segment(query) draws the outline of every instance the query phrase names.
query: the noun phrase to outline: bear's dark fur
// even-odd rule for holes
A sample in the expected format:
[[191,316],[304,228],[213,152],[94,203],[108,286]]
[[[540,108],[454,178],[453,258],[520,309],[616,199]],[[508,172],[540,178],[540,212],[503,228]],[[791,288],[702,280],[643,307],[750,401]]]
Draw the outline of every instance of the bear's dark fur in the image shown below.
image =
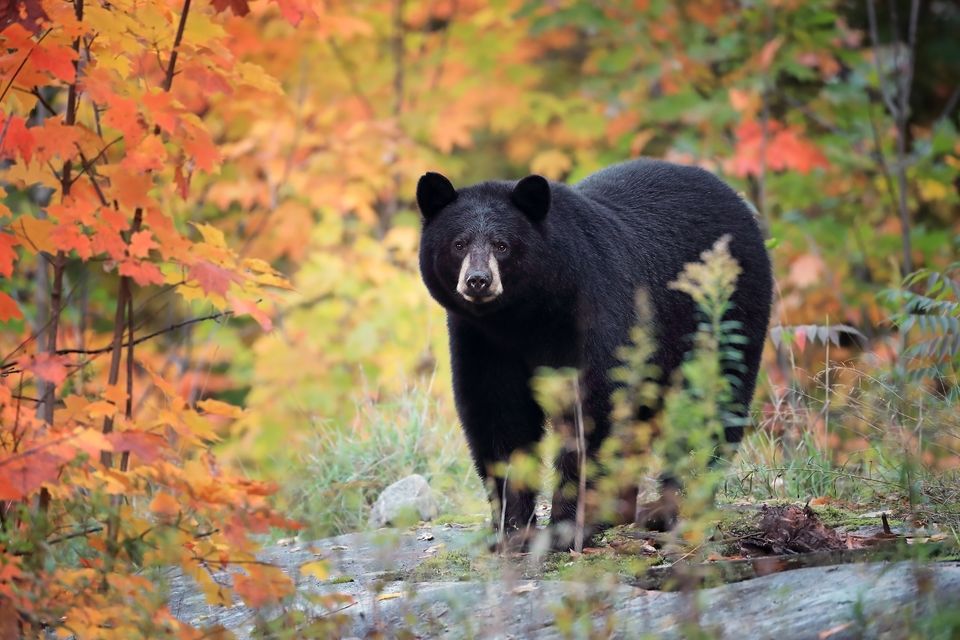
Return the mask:
[[[588,453],[593,455],[610,432],[611,369],[619,364],[616,354],[636,320],[635,291],[645,289],[654,311],[653,327],[658,346],[653,359],[666,378],[682,362],[696,328],[697,316],[691,297],[668,287],[687,263],[694,262],[722,236],[730,234],[730,251],[742,269],[727,319],[740,321],[745,369],[734,399],[742,408],[750,406],[769,318],[772,294],[771,266],[759,226],[747,204],[729,187],[706,170],[651,160],[635,160],[609,167],[570,187],[532,175],[518,182],[490,181],[456,191],[447,179],[433,172],[422,176],[416,194],[424,219],[420,256],[421,275],[430,293],[447,311],[456,405],[478,472],[486,482],[496,463],[506,461],[514,451],[532,450],[544,433],[544,413],[532,395],[530,380],[537,366],[578,368],[584,411],[592,427],[587,436]],[[494,505],[501,505],[507,529],[522,529],[532,522],[535,491],[510,487],[502,478],[495,478]],[[573,519],[577,499],[559,496],[554,499],[553,522]],[[575,452],[565,452],[556,463],[564,481],[576,483]],[[728,442],[740,441],[743,426],[730,425],[726,434]]]

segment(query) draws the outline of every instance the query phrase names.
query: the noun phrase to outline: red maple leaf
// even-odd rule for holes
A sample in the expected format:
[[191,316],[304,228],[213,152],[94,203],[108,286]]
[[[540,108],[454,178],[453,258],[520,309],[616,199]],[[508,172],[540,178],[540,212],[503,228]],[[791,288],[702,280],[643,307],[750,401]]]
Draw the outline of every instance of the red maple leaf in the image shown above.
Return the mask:
[[23,317],[18,305],[14,299],[4,292],[0,292],[0,322],[6,322],[12,319],[19,319]]
[[[34,140],[32,131],[26,127],[25,120],[19,116],[9,116],[9,122],[0,121],[3,127],[7,127],[3,147],[0,147],[0,157],[13,158],[14,156],[13,150],[18,151],[20,156],[29,163],[33,155]],[[11,149],[5,152],[4,149]]]
[[23,365],[23,369],[29,371],[42,380],[57,385],[61,384],[67,376],[68,372],[66,365],[68,361],[68,357],[47,353],[37,353]]
[[158,434],[132,430],[115,432],[108,434],[107,438],[113,446],[115,451],[128,451],[136,455],[144,462],[149,464],[160,458],[167,445],[165,438]]
[[212,0],[212,4],[218,12],[222,12],[229,8],[237,16],[246,16],[250,11],[247,0]]
[[58,477],[63,460],[58,456],[42,450],[32,454],[13,459],[0,467],[0,500],[20,500],[37,490],[46,482],[54,481]]
[[18,243],[18,239],[13,235],[5,233],[0,233],[0,276],[9,278],[12,274],[13,268],[13,264],[17,256],[14,248]]
[[158,267],[152,263],[146,261],[129,258],[120,262],[119,271],[120,275],[131,277],[135,282],[141,286],[147,286],[151,284],[164,284],[164,278]]
[[231,283],[239,280],[239,276],[235,273],[206,261],[200,261],[191,266],[189,273],[189,278],[197,281],[205,293],[214,293],[225,297]]
[[75,70],[73,62],[77,55],[73,49],[64,45],[47,42],[36,47],[32,52],[30,60],[36,69],[47,71],[56,78],[68,83],[73,83],[75,76]]

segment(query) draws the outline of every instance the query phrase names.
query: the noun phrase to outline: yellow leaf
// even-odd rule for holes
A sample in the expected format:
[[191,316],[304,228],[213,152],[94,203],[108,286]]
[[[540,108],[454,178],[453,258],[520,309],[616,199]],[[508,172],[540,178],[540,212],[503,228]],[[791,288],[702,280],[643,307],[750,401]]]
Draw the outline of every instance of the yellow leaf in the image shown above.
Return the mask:
[[275,274],[276,272],[268,262],[258,258],[248,258],[243,260],[243,266],[252,271],[260,273],[268,273]]
[[569,156],[561,151],[555,149],[542,152],[533,158],[531,165],[531,170],[535,173],[540,174],[550,179],[558,180],[572,167],[572,162]]
[[281,86],[277,79],[269,75],[261,66],[251,63],[244,62],[235,65],[234,70],[238,73],[240,83],[259,89],[266,92],[282,95],[283,91]]
[[223,249],[227,248],[224,235],[222,231],[208,224],[202,223],[191,223],[201,234],[205,242],[215,247]]
[[200,570],[191,573],[192,577],[197,581],[206,598],[208,604],[216,606],[232,606],[233,602],[233,593],[231,589],[225,585],[221,585],[214,581],[207,571],[201,568]]
[[184,402],[173,386],[146,366],[144,366],[151,378],[153,383],[170,402],[173,408],[177,409],[183,406]]
[[224,416],[232,418],[240,418],[245,414],[242,408],[214,399],[209,399],[197,402],[197,406],[205,412],[209,414]]
[[948,188],[945,184],[936,180],[920,180],[918,184],[922,198],[927,201],[945,199],[952,193],[952,188]]
[[30,253],[41,251],[56,253],[57,247],[50,237],[56,226],[49,220],[36,218],[32,216],[22,216],[12,223],[11,228],[23,247]]
[[377,598],[378,601],[383,601],[395,599],[403,597],[403,594],[399,592],[388,593],[380,594]]
[[36,160],[29,163],[19,162],[4,169],[4,180],[18,186],[25,188],[35,184],[41,184],[55,190],[59,188],[60,184],[53,172]]
[[181,421],[188,427],[193,434],[209,438],[214,436],[214,430],[213,426],[209,421],[194,410],[185,410],[180,416]]
[[115,415],[118,409],[116,405],[103,400],[98,400],[87,405],[86,411],[89,416],[93,418],[101,418]]
[[250,279],[254,282],[261,285],[270,286],[289,290],[293,290],[293,287],[289,281],[284,278],[268,273],[262,273],[254,276]]
[[329,574],[327,565],[328,564],[322,561],[310,561],[300,566],[300,572],[302,575],[311,576],[319,580],[326,580]]
[[101,450],[113,451],[113,447],[101,431],[94,429],[78,429],[75,433],[73,444],[79,449],[85,452],[92,457],[98,456]]

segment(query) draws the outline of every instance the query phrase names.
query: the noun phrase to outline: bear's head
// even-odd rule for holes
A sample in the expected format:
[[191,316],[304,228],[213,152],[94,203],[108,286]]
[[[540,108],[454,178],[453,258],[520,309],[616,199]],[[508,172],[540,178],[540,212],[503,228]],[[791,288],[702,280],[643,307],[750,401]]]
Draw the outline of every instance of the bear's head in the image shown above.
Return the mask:
[[551,205],[551,188],[547,179],[533,174],[517,182],[486,182],[457,191],[445,176],[430,172],[421,177],[417,187],[417,201],[423,217],[423,229],[420,251],[420,266],[423,279],[432,296],[447,309],[481,315],[503,308],[518,300],[528,300],[534,272],[538,263],[534,258],[543,241],[544,222]]

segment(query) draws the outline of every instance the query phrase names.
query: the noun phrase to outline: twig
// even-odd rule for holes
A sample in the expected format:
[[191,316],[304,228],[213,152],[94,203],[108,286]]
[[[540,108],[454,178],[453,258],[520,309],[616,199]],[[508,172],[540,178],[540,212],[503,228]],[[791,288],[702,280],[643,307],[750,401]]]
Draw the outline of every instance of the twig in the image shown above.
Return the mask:
[[36,42],[27,53],[12,75],[7,85],[0,94],[0,103],[2,101],[13,84],[19,74],[36,48],[53,29],[49,29],[39,36]]
[[[190,319],[177,323],[127,342],[120,344],[120,348],[128,348],[136,345],[161,335],[189,325],[209,320],[216,320],[233,315],[234,311],[225,311]],[[56,351],[56,355],[82,354],[85,355],[93,355],[106,353],[111,351],[116,346],[112,344],[108,346],[95,349],[64,349]]]
[[575,522],[574,550],[578,553],[582,553],[584,540],[586,488],[586,444],[580,391],[578,379],[575,375],[573,382],[575,395],[575,418],[577,433],[578,473],[578,489]]
[[[97,533],[103,530],[103,527],[99,525],[56,537],[49,540],[45,541],[45,545],[52,545],[73,539],[87,536],[93,533]],[[26,556],[31,555],[34,551],[21,550],[12,552],[14,556]]]

